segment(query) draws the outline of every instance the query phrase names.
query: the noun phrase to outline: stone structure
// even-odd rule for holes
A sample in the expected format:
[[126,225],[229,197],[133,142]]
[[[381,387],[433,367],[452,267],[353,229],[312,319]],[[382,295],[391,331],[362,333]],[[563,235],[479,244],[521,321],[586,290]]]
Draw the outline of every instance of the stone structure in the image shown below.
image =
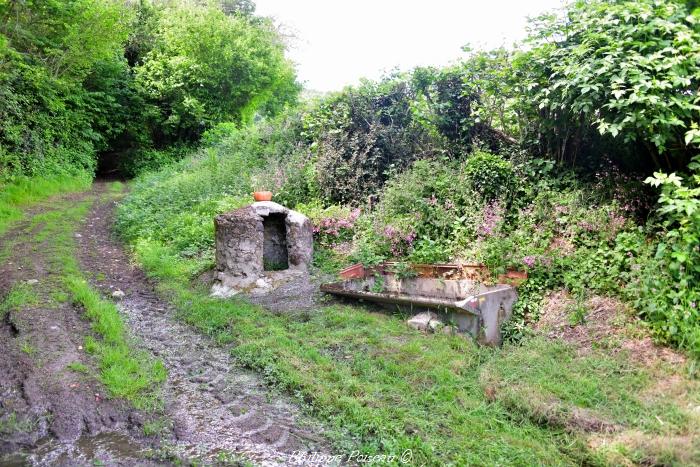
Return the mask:
[[313,245],[313,234],[311,222],[306,216],[273,202],[264,201],[227,213],[215,217],[216,262],[215,281],[211,293],[216,296],[227,297],[242,291],[259,293],[300,274],[307,274],[312,259]]

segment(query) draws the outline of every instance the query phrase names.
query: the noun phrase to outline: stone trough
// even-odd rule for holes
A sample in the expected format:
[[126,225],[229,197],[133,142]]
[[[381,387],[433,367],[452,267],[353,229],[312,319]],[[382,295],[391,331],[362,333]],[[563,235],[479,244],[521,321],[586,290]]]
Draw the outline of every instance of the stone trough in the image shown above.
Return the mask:
[[488,284],[487,279],[488,275],[485,267],[478,265],[412,265],[410,274],[403,270],[400,274],[395,263],[385,263],[376,268],[368,269],[356,266],[349,268],[341,276],[349,277],[345,281],[321,285],[321,291],[335,295],[376,302],[387,305],[400,307],[415,313],[430,309],[437,313],[445,324],[454,326],[461,332],[470,334],[481,343],[489,345],[501,345],[501,325],[511,317],[513,305],[517,299],[516,284],[524,278],[524,274],[513,272],[499,277],[496,283]]

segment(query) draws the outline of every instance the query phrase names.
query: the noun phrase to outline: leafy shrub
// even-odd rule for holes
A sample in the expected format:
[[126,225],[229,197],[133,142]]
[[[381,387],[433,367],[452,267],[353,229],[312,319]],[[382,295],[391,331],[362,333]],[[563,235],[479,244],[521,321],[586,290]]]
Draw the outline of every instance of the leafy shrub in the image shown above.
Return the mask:
[[120,159],[120,172],[129,177],[134,177],[142,173],[153,171],[166,166],[185,157],[187,153],[192,151],[191,147],[183,146],[173,146],[163,150],[151,149],[139,149],[132,152],[129,156],[125,156]]
[[[494,235],[505,220],[506,201],[497,198],[503,198],[513,184],[514,177],[511,165],[499,157],[483,152],[477,152],[464,162],[451,161],[447,159],[437,161],[425,160],[416,161],[410,169],[390,180],[381,195],[377,207],[370,215],[361,234],[367,236],[370,228],[378,243],[380,252],[391,257],[408,256],[411,261],[422,262],[439,262],[458,257],[464,257],[478,238]],[[502,181],[491,188],[476,171],[482,167]],[[485,194],[494,198],[483,196],[477,189],[484,189]]]
[[532,149],[570,163],[605,155],[626,158],[638,167],[676,166],[659,155],[673,155],[686,163],[694,151],[687,143],[700,140],[696,125],[698,121],[697,94],[700,72],[697,62],[700,56],[700,39],[699,16],[690,14],[694,2],[643,0],[610,2],[602,0],[570,3],[564,14],[548,14],[536,19],[529,38],[529,49],[516,54],[514,69],[521,118],[525,115],[528,124],[523,126],[526,142],[532,142]]
[[406,257],[410,262],[422,264],[439,263],[445,262],[449,260],[451,256],[451,249],[442,242],[428,238],[419,240],[412,245],[413,249]]
[[655,254],[644,266],[637,305],[646,318],[650,322],[655,333],[661,340],[672,343],[691,352],[696,358],[700,358],[700,261],[700,157],[696,157],[689,166],[693,173],[685,180],[674,174],[655,173],[647,182],[662,189],[659,201],[660,206],[659,211],[663,218],[666,231],[658,243]]
[[300,204],[317,202],[319,196],[319,192],[315,176],[315,168],[306,150],[302,148],[293,150],[294,152],[285,156],[281,154],[271,154],[272,148],[267,147],[269,143],[263,141],[267,158],[265,168],[257,171],[253,178],[253,185],[256,190],[273,191],[275,201],[292,208]]
[[[124,121],[119,113],[114,111],[121,89],[113,84],[127,65],[119,55],[128,33],[127,26],[131,12],[123,4],[90,0],[75,0],[37,5],[25,2],[2,2],[0,9],[0,91],[0,179],[24,175],[35,176],[72,175],[84,172],[94,172],[96,152],[105,148],[113,132],[119,132]],[[110,115],[107,124],[105,115]]]
[[297,205],[296,209],[307,216],[311,221],[313,225],[314,239],[322,246],[332,246],[341,243],[351,241],[354,233],[354,224],[360,214],[360,208],[351,209],[336,205],[323,208],[317,199],[315,202]]
[[[452,158],[457,158],[481,145],[491,151],[498,152],[512,145],[514,141],[499,131],[491,127],[491,123],[496,123],[493,114],[499,115],[500,125],[507,125],[504,106],[498,103],[503,101],[507,82],[500,82],[492,73],[506,66],[505,51],[492,53],[479,53],[456,65],[439,69],[429,68],[418,68],[412,72],[411,83],[416,91],[416,98],[412,104],[414,115],[440,144],[441,148]],[[503,78],[502,74],[498,74],[497,78]]]
[[[267,101],[276,98],[289,102],[294,102],[298,90],[294,85],[295,75],[291,65],[284,56],[284,46],[273,26],[264,18],[252,19],[241,15],[228,16],[214,4],[185,4],[165,8],[154,32],[152,48],[143,57],[143,62],[135,68],[137,83],[149,102],[161,108],[154,123],[160,130],[165,142],[195,142],[204,130],[221,121],[243,122],[249,120],[257,109]],[[279,94],[280,89],[287,91]]]
[[467,160],[464,171],[465,175],[465,179],[470,185],[472,189],[484,199],[488,201],[498,198],[512,192],[514,181],[514,172],[511,164],[499,156],[480,151],[471,155]]
[[215,125],[204,132],[200,140],[201,146],[214,146],[220,143],[225,139],[238,131],[238,124],[231,122],[222,122]]
[[406,80],[399,78],[391,78],[378,83],[365,82],[357,88],[350,88],[325,100],[307,116],[305,122],[317,153],[316,171],[319,189],[322,196],[332,202],[361,203],[366,201],[368,196],[378,191],[389,177],[391,171],[402,171],[415,160],[432,156],[436,149],[428,131],[421,126],[412,113],[411,103],[415,96],[414,91]]
[[295,101],[299,90],[293,68],[284,55],[285,49],[277,31],[268,19],[239,14],[226,15],[216,2],[183,3],[161,2],[121,2],[94,0],[69,0],[50,2],[0,2],[0,120],[0,181],[22,176],[73,175],[82,172],[94,172],[99,154],[103,168],[123,167],[127,176],[154,169],[179,158],[169,146],[195,143],[204,130],[222,121],[249,122],[255,112],[267,115],[276,114]]

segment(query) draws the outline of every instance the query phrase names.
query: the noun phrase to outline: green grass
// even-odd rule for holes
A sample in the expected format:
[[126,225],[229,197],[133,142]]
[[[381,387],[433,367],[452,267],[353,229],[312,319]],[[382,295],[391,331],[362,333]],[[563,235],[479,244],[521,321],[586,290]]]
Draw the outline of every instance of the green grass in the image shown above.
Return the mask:
[[[84,315],[91,323],[94,335],[86,338],[85,348],[96,357],[99,369],[99,378],[112,396],[127,399],[139,408],[154,409],[160,406],[159,389],[166,376],[166,370],[162,362],[136,349],[129,341],[124,323],[114,303],[101,297],[87,282],[76,259],[75,230],[95,200],[92,196],[78,202],[59,201],[51,209],[33,216],[27,228],[31,230],[41,227],[27,238],[40,249],[48,264],[48,274],[42,281],[42,290],[46,291],[45,297],[38,297],[36,285],[32,286],[23,283],[15,285],[8,296],[0,305],[0,315],[11,309],[17,309],[28,304],[41,304],[45,306],[54,306],[69,299],[84,308]],[[110,185],[106,196],[112,196],[124,189],[122,184]]]
[[34,429],[35,422],[31,420],[23,420],[18,417],[16,413],[11,412],[0,418],[0,434],[28,433]]
[[23,352],[29,356],[32,357],[37,353],[37,350],[32,344],[25,340],[26,341],[23,341],[20,348],[22,352]]
[[653,370],[632,364],[625,355],[609,356],[601,352],[579,357],[571,347],[540,338],[527,339],[522,345],[495,349],[478,347],[462,337],[422,334],[408,329],[401,318],[358,307],[334,306],[312,312],[275,315],[241,300],[216,300],[191,285],[188,278],[196,276],[202,264],[176,256],[172,250],[151,241],[140,241],[136,246],[137,257],[152,277],[159,279],[160,291],[178,307],[181,318],[222,343],[234,343],[233,355],[243,364],[260,372],[270,384],[296,395],[318,417],[325,420],[340,451],[357,449],[366,454],[399,453],[411,448],[417,465],[544,465],[613,464],[635,460],[684,460],[683,449],[667,449],[663,456],[647,445],[631,449],[627,441],[592,448],[589,441],[600,434],[595,427],[575,425],[589,419],[624,433],[637,433],[652,440],[659,436],[695,436],[693,419],[681,402],[668,398],[646,397],[656,382],[672,375],[673,370]]
[[145,422],[143,426],[143,432],[145,436],[156,436],[168,431],[170,429],[172,422],[166,418],[158,418],[153,420]]
[[59,193],[82,191],[90,187],[91,179],[87,174],[73,176],[22,178],[11,183],[0,184],[0,235],[4,233],[12,223],[22,217],[22,208]]
[[496,464],[572,464],[578,461],[559,448],[576,442],[561,430],[545,430],[523,417],[514,422],[502,405],[487,403],[478,381],[478,368],[493,354],[492,350],[477,347],[463,338],[439,335],[427,337],[407,329],[402,320],[350,307],[332,307],[306,316],[277,316],[241,301],[220,301],[209,298],[204,291],[191,291],[186,280],[193,264],[179,260],[163,248],[143,241],[137,248],[139,259],[153,276],[160,279],[161,288],[179,308],[183,319],[220,341],[236,343],[233,354],[244,364],[261,372],[270,383],[295,394],[306,402],[315,413],[335,429],[335,439],[341,449],[359,449],[365,453],[399,453],[411,448],[417,463]]
[[[500,351],[498,358],[485,365],[480,374],[481,383],[501,403],[513,410],[521,412],[530,418],[544,423],[576,426],[577,420],[571,415],[583,409],[587,419],[592,422],[601,421],[621,427],[631,427],[656,435],[667,433],[679,433],[685,430],[691,422],[690,417],[669,399],[645,398],[638,396],[651,387],[655,377],[651,370],[639,365],[634,365],[626,355],[606,355],[602,353],[578,356],[573,349],[561,343],[538,337],[528,341],[527,345],[515,347],[507,346]],[[659,370],[661,378],[670,377],[672,372]]]
[[114,181],[109,184],[108,188],[108,192],[112,194],[120,194],[124,191],[125,187],[124,183],[118,181]]
[[22,282],[13,285],[8,294],[0,304],[0,318],[4,316],[8,311],[15,310],[19,311],[25,307],[40,304],[40,298],[36,292],[35,286]]
[[101,380],[109,390],[112,396],[126,399],[134,403],[137,408],[154,409],[159,405],[158,394],[152,390],[165,380],[167,376],[166,368],[160,360],[153,360],[149,355],[134,350],[127,340],[123,321],[116,307],[113,303],[102,298],[84,279],[74,276],[68,276],[65,281],[76,302],[84,307],[85,315],[92,323],[92,329],[100,338],[86,337],[85,350],[96,356],[99,363]]
[[77,373],[85,374],[89,374],[90,370],[87,366],[80,362],[75,362],[69,363],[66,368]]

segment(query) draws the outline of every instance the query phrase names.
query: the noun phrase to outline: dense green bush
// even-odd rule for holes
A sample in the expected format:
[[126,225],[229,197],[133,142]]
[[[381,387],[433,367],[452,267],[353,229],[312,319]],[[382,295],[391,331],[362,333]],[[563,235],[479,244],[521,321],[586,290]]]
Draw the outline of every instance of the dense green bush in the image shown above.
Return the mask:
[[0,180],[25,175],[77,174],[95,169],[95,153],[105,145],[107,137],[95,123],[104,106],[111,97],[84,86],[83,82],[98,75],[104,79],[115,70],[101,65],[106,62],[119,62],[119,53],[126,38],[129,12],[117,2],[102,2],[91,0],[72,0],[52,2],[0,2],[0,17],[4,18],[0,25]]
[[105,170],[124,169],[127,176],[179,159],[173,146],[195,143],[203,131],[222,121],[241,123],[250,120],[254,113],[275,114],[294,103],[299,90],[293,68],[284,56],[285,46],[269,20],[253,16],[250,8],[237,9],[232,3],[204,2],[189,3],[144,1],[126,3],[113,0],[58,0],[49,2],[0,2],[0,117],[0,180],[26,175],[74,174],[95,171],[97,155],[102,154],[101,168]]
[[408,74],[390,76],[379,82],[364,81],[359,87],[346,89],[325,99],[305,114],[304,121],[304,135],[316,157],[315,174],[320,194],[330,202],[365,203],[368,197],[377,193],[391,176],[404,170],[417,160],[446,156],[457,161],[480,144],[493,152],[510,148],[513,140],[472,116],[472,108],[478,105],[480,98],[471,68],[459,66],[438,70],[431,68],[419,68]]
[[316,170],[319,188],[323,196],[330,201],[360,203],[365,202],[368,196],[378,191],[392,172],[402,170],[415,160],[433,156],[437,149],[429,134],[415,119],[411,108],[414,92],[407,81],[401,78],[395,78],[376,83],[367,81],[357,88],[349,88],[325,100],[306,117],[306,126],[313,141],[317,159]]
[[[511,190],[515,175],[510,163],[497,156],[479,150],[462,162],[446,159],[417,161],[405,172],[390,180],[381,194],[377,206],[359,225],[358,236],[363,238],[363,255],[371,250],[375,256],[399,258],[406,256],[414,262],[436,262],[463,257],[477,238],[492,235],[499,229],[508,205],[507,195]],[[481,166],[487,171],[482,177],[475,170]],[[489,176],[495,177],[491,185]]]
[[[429,68],[417,68],[410,76],[415,98],[411,105],[415,118],[441,143],[441,149],[452,158],[458,158],[475,148],[475,143],[493,152],[499,152],[509,147],[515,141],[490,125],[497,123],[511,129],[507,121],[505,109],[501,109],[499,104],[505,96],[501,95],[504,89],[500,89],[497,81],[490,76],[493,71],[503,67],[501,63],[505,59],[496,59],[497,54],[478,53],[459,64],[439,69]],[[493,113],[499,116],[495,119]]]
[[700,156],[695,158],[690,167],[693,173],[684,180],[675,174],[656,173],[648,182],[662,189],[659,212],[663,217],[664,232],[659,241],[654,255],[640,266],[641,277],[638,285],[636,306],[652,324],[652,328],[658,337],[664,341],[671,342],[692,352],[699,359],[700,357],[700,259]]
[[536,151],[570,163],[601,156],[625,158],[631,166],[682,168],[695,152],[687,143],[700,142],[697,125],[700,120],[698,101],[700,46],[700,14],[691,15],[692,2],[647,0],[621,1],[594,0],[573,3],[560,15],[547,14],[534,21],[528,49],[516,55],[513,74],[517,91],[518,111],[527,122],[522,128],[525,139]]
[[142,173],[157,170],[182,159],[193,151],[192,147],[181,145],[183,146],[172,146],[162,150],[152,149],[136,149],[122,155],[119,161],[119,169],[120,173],[128,177],[134,177]]
[[269,20],[238,15],[227,15],[213,3],[209,5],[186,4],[165,8],[157,24],[149,50],[135,69],[137,87],[158,110],[157,121],[151,123],[160,131],[163,142],[185,142],[196,141],[203,131],[221,121],[241,122],[249,119],[261,105],[272,99],[282,99],[282,104],[294,102],[298,91],[292,66],[284,56],[284,46]]
[[477,152],[469,157],[465,165],[465,179],[469,184],[472,190],[488,201],[503,197],[513,191],[514,175],[512,165],[498,156],[483,152]]

